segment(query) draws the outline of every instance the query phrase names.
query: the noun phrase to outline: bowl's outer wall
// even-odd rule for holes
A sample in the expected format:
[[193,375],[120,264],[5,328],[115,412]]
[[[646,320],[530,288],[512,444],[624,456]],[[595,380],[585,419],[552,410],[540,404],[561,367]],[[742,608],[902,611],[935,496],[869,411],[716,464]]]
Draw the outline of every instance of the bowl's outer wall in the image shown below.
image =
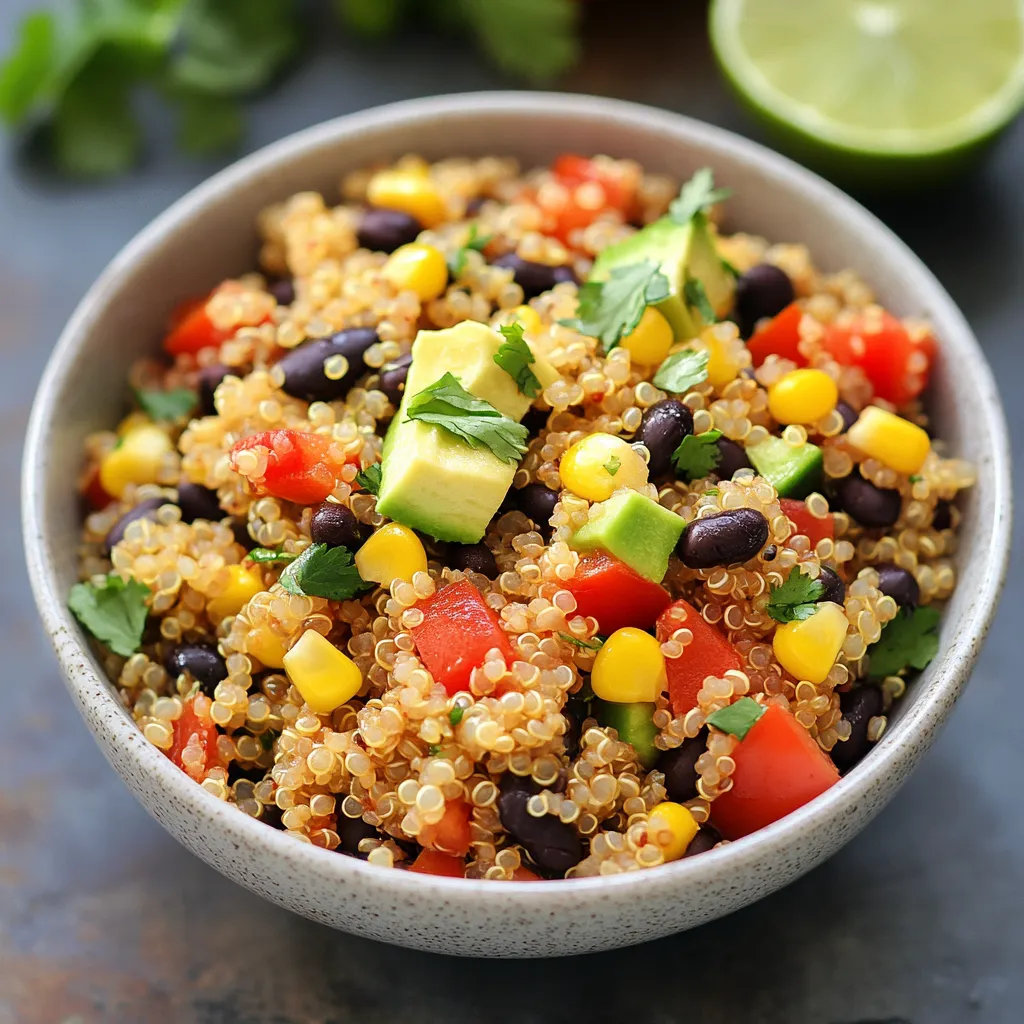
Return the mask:
[[[626,945],[708,921],[785,885],[838,849],[885,804],[925,751],[963,686],[994,609],[1007,561],[1010,511],[1007,441],[995,385],[966,323],[936,281],[896,238],[851,200],[784,159],[717,129],[629,103],[540,94],[478,94],[394,105],[313,128],[239,163],[198,188],[150,226],[114,261],[81,304],[50,362],[35,406],[26,449],[24,522],[30,573],[38,602],[78,705],[111,763],[154,816],[185,845],[223,873],[283,906],[330,925],[381,940],[448,953],[492,956],[559,955]],[[732,188],[727,227],[808,245],[823,269],[856,268],[895,313],[931,317],[943,345],[929,400],[948,449],[975,462],[980,480],[966,500],[959,569],[966,582],[958,588],[944,616],[942,654],[912,689],[886,735],[856,772],[809,806],[744,842],[639,876],[499,886],[385,871],[292,841],[209,797],[144,741],[117,700],[65,608],[65,595],[74,578],[79,509],[75,488],[84,434],[112,424],[125,402],[124,371],[134,358],[154,352],[168,313],[181,300],[256,265],[255,219],[263,207],[300,190],[320,190],[333,202],[344,171],[413,151],[432,157],[513,153],[528,167],[566,151],[610,153],[683,178],[710,164],[719,184]]]

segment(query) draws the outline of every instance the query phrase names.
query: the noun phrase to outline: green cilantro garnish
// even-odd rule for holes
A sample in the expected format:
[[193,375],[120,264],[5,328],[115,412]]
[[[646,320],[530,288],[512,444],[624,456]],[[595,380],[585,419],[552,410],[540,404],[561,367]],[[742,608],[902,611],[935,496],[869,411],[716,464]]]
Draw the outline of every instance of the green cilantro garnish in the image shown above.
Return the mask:
[[299,556],[294,553],[258,547],[251,550],[246,557],[250,560],[256,563],[287,563],[296,560]]
[[716,443],[722,435],[721,430],[713,429],[698,435],[687,435],[673,453],[672,460],[677,474],[689,481],[705,477],[714,470],[720,462],[721,454]]
[[704,492],[707,495],[717,496],[720,492],[718,487],[707,488]]
[[600,650],[604,642],[601,638],[596,638],[592,640],[581,639],[564,632],[558,632],[560,638],[581,649],[595,651]]
[[792,569],[785,581],[780,586],[771,586],[769,602],[766,609],[771,617],[781,623],[806,620],[814,613],[825,589],[820,580],[810,578],[797,567]]
[[261,746],[264,751],[268,751],[272,749],[274,743],[280,733],[274,730],[267,730],[259,735],[259,739]]
[[288,592],[301,596],[315,596],[337,601],[348,600],[374,586],[361,578],[353,562],[352,553],[345,547],[331,547],[321,543],[311,545],[283,571],[278,581]]
[[441,751],[441,746],[438,744],[429,744],[428,747],[428,754],[432,756],[437,756]]
[[357,484],[365,490],[375,495],[378,495],[381,482],[382,470],[380,463],[375,463],[364,470],[357,473],[355,479]]
[[708,297],[703,283],[698,278],[687,278],[684,287],[684,296],[686,303],[697,311],[705,324],[713,324],[717,322],[717,317]]
[[475,448],[488,447],[496,457],[507,463],[517,463],[527,450],[528,431],[526,427],[501,413],[487,402],[474,396],[464,389],[456,378],[449,372],[410,400],[407,407],[408,420],[418,420],[436,425],[446,430]]
[[449,720],[451,725],[454,726],[458,725],[462,719],[464,714],[464,710],[461,706],[457,705],[449,711]]
[[452,277],[458,277],[465,268],[467,252],[471,250],[481,252],[492,239],[492,235],[482,236],[478,234],[478,225],[474,223],[470,225],[466,242],[448,256],[447,263]]
[[668,280],[653,260],[646,260],[638,263],[615,267],[606,281],[585,283],[579,291],[577,314],[575,318],[560,321],[563,325],[600,340],[606,352],[618,345],[622,337],[632,332],[639,323],[647,306],[660,302],[669,297],[670,289]]
[[732,194],[730,189],[718,189],[714,188],[713,171],[706,167],[697,171],[690,180],[682,186],[679,196],[670,204],[668,216],[677,223],[685,225],[698,216],[705,216],[714,205],[728,198]]
[[742,276],[738,268],[728,260],[720,255],[719,254],[719,259],[722,266],[727,272],[735,278]]
[[734,703],[709,715],[706,720],[708,724],[733,735],[742,740],[764,712],[765,708],[752,698],[748,697],[743,697]]
[[911,611],[903,610],[883,628],[880,639],[868,648],[870,659],[870,676],[874,678],[897,675],[909,668],[923,670],[937,654],[939,647],[939,639],[936,631],[940,620],[940,613],[933,607],[919,607]]
[[535,398],[542,390],[539,380],[529,366],[535,361],[535,357],[524,337],[524,329],[521,323],[516,322],[510,325],[503,325],[498,328],[505,339],[494,356],[494,362],[503,369],[512,377],[521,393],[530,398]]
[[148,614],[149,587],[132,578],[126,581],[116,574],[109,574],[102,584],[97,585],[91,582],[79,583],[72,587],[67,606],[83,626],[98,640],[104,643],[116,654],[128,657],[138,650]]
[[154,420],[166,422],[175,422],[188,416],[198,403],[198,394],[191,389],[179,388],[166,391],[134,389],[134,395],[142,411]]
[[610,475],[615,476],[621,466],[621,460],[616,456],[612,456],[608,462],[603,466]]
[[536,80],[549,80],[567,70],[576,63],[580,50],[576,29],[579,17],[579,4],[572,0],[456,0],[442,4],[430,5],[439,7],[438,19],[464,21],[477,37],[482,47],[502,70]]
[[684,394],[692,388],[706,380],[708,375],[707,370],[710,358],[709,351],[688,348],[669,355],[659,367],[653,378],[655,386],[671,393]]
[[908,477],[910,483],[915,483],[920,482],[924,479],[922,475],[914,474]]

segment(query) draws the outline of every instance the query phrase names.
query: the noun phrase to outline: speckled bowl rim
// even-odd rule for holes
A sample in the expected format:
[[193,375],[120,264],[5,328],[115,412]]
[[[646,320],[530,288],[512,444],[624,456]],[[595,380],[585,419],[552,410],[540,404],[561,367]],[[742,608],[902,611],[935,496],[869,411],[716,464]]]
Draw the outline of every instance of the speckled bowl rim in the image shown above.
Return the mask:
[[[76,309],[47,364],[34,404],[26,440],[22,483],[23,521],[29,575],[43,623],[54,644],[69,689],[80,705],[103,715],[116,741],[133,752],[138,770],[182,804],[214,822],[230,839],[247,847],[258,845],[324,877],[344,878],[399,901],[405,893],[434,891],[449,906],[471,909],[481,898],[497,901],[520,916],[540,914],[555,890],[563,900],[591,901],[613,893],[618,901],[634,892],[645,901],[671,898],[701,880],[739,874],[788,851],[827,821],[852,811],[885,779],[906,776],[948,714],[967,681],[982,640],[991,624],[1008,565],[1011,518],[1010,446],[998,392],[989,367],[964,318],[941,286],[910,249],[875,217],[829,183],[774,152],[724,130],[679,115],[636,104],[603,98],[549,93],[496,92],[452,95],[394,103],[329,121],[279,141],[234,164],[195,188],[147,226],[115,257]],[[124,711],[68,610],[54,567],[52,547],[32,513],[46,495],[48,428],[69,358],[89,336],[90,326],[119,275],[146,253],[158,249],[177,224],[244,187],[247,179],[322,147],[336,148],[343,138],[379,131],[389,133],[417,118],[471,112],[484,115],[496,111],[542,111],[547,115],[639,124],[652,133],[667,132],[715,148],[742,164],[755,165],[765,175],[795,183],[817,202],[841,204],[845,218],[912,269],[922,296],[959,334],[957,345],[975,356],[958,367],[989,400],[973,412],[992,449],[994,493],[988,496],[989,518],[977,527],[986,531],[988,573],[973,582],[977,596],[927,687],[852,774],[805,807],[742,841],[649,872],[565,881],[525,882],[510,886],[384,870],[289,838],[207,794],[142,737]],[[809,854],[807,867],[820,858]]]

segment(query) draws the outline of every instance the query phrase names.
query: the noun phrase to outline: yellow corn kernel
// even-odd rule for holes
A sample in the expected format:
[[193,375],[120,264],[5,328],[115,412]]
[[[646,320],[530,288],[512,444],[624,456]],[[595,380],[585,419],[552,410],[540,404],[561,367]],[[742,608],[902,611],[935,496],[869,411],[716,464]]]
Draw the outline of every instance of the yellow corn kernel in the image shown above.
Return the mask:
[[771,415],[781,424],[814,424],[830,413],[838,402],[838,388],[833,379],[821,369],[803,368],[785,374],[769,388],[768,402]]
[[648,366],[659,364],[666,358],[674,341],[673,329],[666,318],[654,306],[648,306],[636,328],[629,334],[622,338],[620,344],[630,352],[633,362]]
[[867,406],[848,432],[848,440],[853,446],[899,473],[914,474],[919,471],[930,451],[931,443],[927,433],[920,427],[892,413],[875,406]]
[[448,281],[448,268],[444,255],[433,246],[417,243],[411,243],[397,249],[389,258],[383,272],[388,281],[399,291],[413,291],[423,302],[435,299],[445,291]]
[[542,331],[543,325],[540,315],[536,310],[527,305],[521,305],[511,310],[511,318],[509,322],[514,323],[517,321],[523,326],[524,332],[528,335],[534,335]]
[[358,666],[346,655],[315,630],[307,629],[291,649],[284,655],[283,666],[289,679],[312,711],[317,714],[329,714],[356,695],[362,686],[362,677]]
[[780,624],[776,629],[773,640],[774,653],[783,668],[798,680],[806,680],[816,685],[822,683],[835,663],[846,637],[849,623],[844,611],[839,605],[829,602],[821,602],[811,616],[805,620]]
[[264,590],[261,574],[255,567],[250,569],[240,564],[228,565],[229,582],[222,592],[207,602],[207,609],[210,620],[216,623],[229,616],[237,615],[250,599]]
[[120,438],[123,438],[134,430],[139,427],[152,425],[152,420],[144,413],[140,411],[132,411],[118,424],[117,433]]
[[284,667],[284,659],[287,649],[279,636],[268,629],[264,628],[249,633],[246,638],[246,653],[256,658],[267,668],[280,669]]
[[662,850],[666,862],[680,859],[699,830],[699,825],[689,810],[684,806],[678,803],[666,801],[658,804],[650,811],[648,825],[648,838]]
[[411,168],[402,170],[383,170],[373,175],[367,186],[367,200],[371,205],[401,211],[415,218],[422,225],[427,228],[436,226],[447,218],[446,206],[433,181],[423,168]]
[[378,529],[357,551],[354,559],[356,567],[363,580],[378,583],[388,589],[396,578],[409,582],[417,571],[427,572],[427,557],[421,541],[412,530],[397,523],[390,523]]
[[572,446],[562,457],[560,464],[560,475],[563,486],[578,496],[594,502],[606,500],[619,488],[641,489],[649,481],[647,464],[639,453],[621,438],[605,433],[598,432],[589,435]]
[[722,342],[709,331],[704,331],[701,336],[702,346],[709,354],[709,360],[707,368],[708,380],[715,389],[719,391],[738,376],[740,367]]
[[99,478],[103,489],[110,495],[121,498],[130,484],[156,483],[164,456],[172,450],[172,443],[167,433],[160,427],[147,422],[133,427],[125,433],[119,445],[105,456],[100,463]]
[[659,642],[651,635],[638,628],[624,627],[611,634],[598,653],[592,669],[591,685],[595,695],[602,700],[615,703],[654,702],[667,687],[666,665]]

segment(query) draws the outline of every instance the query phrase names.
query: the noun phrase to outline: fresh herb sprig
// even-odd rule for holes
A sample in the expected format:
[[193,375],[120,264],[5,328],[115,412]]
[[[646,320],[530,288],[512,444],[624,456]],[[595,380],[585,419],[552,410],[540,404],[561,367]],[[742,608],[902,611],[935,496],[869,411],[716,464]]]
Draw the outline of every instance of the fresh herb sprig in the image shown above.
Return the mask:
[[349,600],[373,586],[362,579],[354,563],[352,553],[345,547],[332,547],[322,543],[312,545],[288,565],[280,577],[279,582],[288,592],[301,596],[315,596],[337,601]]
[[481,236],[478,232],[478,225],[474,223],[470,225],[466,242],[450,254],[447,259],[448,268],[453,278],[457,278],[464,271],[468,252],[473,251],[481,252],[492,239],[491,235]]
[[686,303],[698,312],[704,324],[709,325],[717,322],[717,316],[708,296],[703,282],[696,278],[690,277],[685,282],[683,292]]
[[251,561],[258,564],[290,563],[300,557],[294,553],[260,547],[257,547],[248,552],[246,558]]
[[730,733],[742,741],[753,726],[764,713],[765,708],[752,698],[748,697],[743,697],[736,702],[709,715],[706,722],[724,732]]
[[721,459],[721,453],[716,443],[723,433],[717,429],[712,429],[698,435],[687,435],[673,453],[671,459],[678,475],[689,481],[706,477],[717,467]]
[[697,218],[704,218],[712,207],[728,198],[731,194],[731,189],[715,188],[712,168],[706,167],[700,169],[682,186],[679,196],[670,204],[668,216],[678,224],[684,225]]
[[67,606],[79,621],[94,637],[107,645],[116,654],[127,658],[138,650],[148,614],[149,587],[131,577],[126,581],[116,574],[109,574],[102,583],[84,582],[72,586]]
[[143,389],[134,389],[134,395],[141,409],[154,420],[164,422],[175,422],[188,416],[198,405],[198,395],[193,389],[179,388],[166,391]]
[[687,348],[670,355],[663,361],[654,375],[653,382],[657,388],[676,394],[684,394],[707,379],[710,354],[707,350],[703,350]]
[[940,612],[932,607],[918,607],[912,611],[904,610],[884,626],[879,640],[868,648],[870,663],[869,675],[874,679],[899,674],[909,669],[923,670],[934,658],[939,648],[938,626],[940,621]]
[[541,383],[529,366],[535,362],[535,357],[524,336],[524,329],[521,323],[500,326],[499,331],[505,339],[494,356],[494,362],[508,373],[516,383],[518,390],[527,397],[534,398],[542,392]]
[[356,483],[366,491],[376,496],[379,495],[379,491],[382,477],[382,468],[380,463],[376,463],[356,474]]
[[592,640],[581,639],[564,632],[558,632],[560,638],[582,650],[597,651],[603,647],[604,640],[599,637]]
[[814,614],[825,589],[821,581],[804,574],[799,568],[795,566],[781,585],[771,587],[769,601],[766,609],[771,617],[781,623],[804,621]]

